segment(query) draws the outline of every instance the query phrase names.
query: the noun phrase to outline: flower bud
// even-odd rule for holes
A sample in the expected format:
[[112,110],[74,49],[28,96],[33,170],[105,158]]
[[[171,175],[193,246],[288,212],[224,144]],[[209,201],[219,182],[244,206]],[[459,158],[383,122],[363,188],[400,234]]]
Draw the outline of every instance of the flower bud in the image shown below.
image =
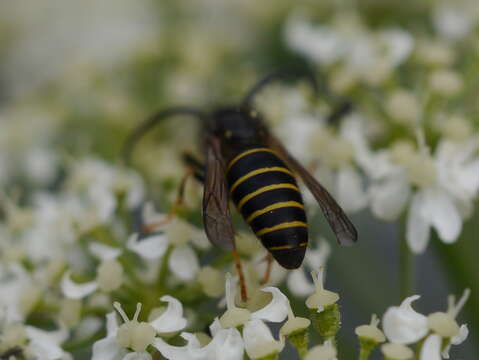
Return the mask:
[[406,125],[415,125],[420,117],[421,110],[419,102],[416,96],[411,93],[404,90],[397,90],[390,95],[386,102],[386,111],[391,118],[399,123]]
[[223,282],[224,284],[224,276],[221,271],[209,266],[206,266],[201,269],[198,274],[197,278],[200,285],[202,289],[205,294],[211,297],[218,297],[222,295],[224,291]]
[[167,227],[166,230],[167,237],[171,244],[178,246],[184,245],[191,239],[192,233],[192,226],[187,222],[177,217],[175,217]]
[[60,313],[59,315],[60,319],[66,326],[71,328],[77,325],[81,319],[82,302],[80,300],[64,298],[62,302],[60,308]]
[[102,262],[98,268],[97,279],[98,285],[101,290],[105,292],[109,292],[113,291],[117,289],[122,285],[123,281],[123,269],[120,263],[114,259],[110,259]]
[[431,90],[439,95],[446,96],[453,96],[458,94],[463,89],[464,83],[462,77],[457,73],[453,71],[447,70],[436,70],[431,74],[430,78],[429,83]]
[[21,311],[23,315],[28,316],[35,308],[41,300],[42,291],[37,285],[32,284],[28,288],[23,291],[20,297],[19,306]]
[[0,351],[6,351],[13,348],[18,347],[22,347],[26,343],[27,339],[25,327],[21,324],[17,323],[18,324],[10,324],[6,326],[6,327],[2,329],[2,333],[0,337]]

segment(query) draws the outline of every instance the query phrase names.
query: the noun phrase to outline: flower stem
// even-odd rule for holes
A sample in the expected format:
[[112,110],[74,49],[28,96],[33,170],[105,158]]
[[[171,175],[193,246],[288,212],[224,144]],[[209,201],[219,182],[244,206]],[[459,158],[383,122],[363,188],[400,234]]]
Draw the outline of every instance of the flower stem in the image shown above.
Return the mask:
[[400,270],[399,268],[400,276],[400,301],[407,297],[412,295],[414,291],[414,259],[413,255],[408,247],[407,243],[405,239],[401,239],[400,243],[399,256]]
[[169,245],[169,246],[162,260],[162,262],[159,269],[157,280],[157,287],[161,293],[162,292],[163,292],[166,279],[166,278],[168,274],[168,262],[171,254],[173,250],[173,246]]
[[372,349],[370,348],[361,347],[360,350],[359,356],[359,360],[368,360]]

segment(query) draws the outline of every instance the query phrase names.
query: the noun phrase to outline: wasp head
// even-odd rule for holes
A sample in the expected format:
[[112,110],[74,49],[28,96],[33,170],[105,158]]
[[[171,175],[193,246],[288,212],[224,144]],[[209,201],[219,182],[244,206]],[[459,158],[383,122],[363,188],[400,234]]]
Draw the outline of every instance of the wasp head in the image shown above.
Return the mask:
[[264,134],[259,116],[255,110],[247,109],[240,109],[231,107],[217,110],[213,113],[213,117],[215,125],[214,133],[220,137],[223,141],[232,145],[243,145],[260,143]]

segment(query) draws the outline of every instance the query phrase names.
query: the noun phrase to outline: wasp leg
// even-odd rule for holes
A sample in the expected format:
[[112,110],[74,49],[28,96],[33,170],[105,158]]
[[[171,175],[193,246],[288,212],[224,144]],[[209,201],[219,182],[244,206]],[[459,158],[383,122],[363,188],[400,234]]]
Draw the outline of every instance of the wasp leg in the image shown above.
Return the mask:
[[199,182],[204,183],[205,177],[205,165],[189,152],[184,152],[182,156],[182,158],[184,162],[187,166],[193,170],[193,174],[194,176]]
[[234,261],[235,263],[236,270],[238,274],[240,285],[241,294],[241,298],[243,302],[247,302],[248,300],[246,285],[245,279],[241,263],[241,260],[236,248],[232,251]]
[[273,261],[273,257],[271,253],[268,253],[265,258],[264,260],[267,262],[267,266],[262,280],[261,281],[261,285],[262,285],[266,284],[269,280],[271,273]]
[[181,180],[178,190],[177,196],[174,204],[172,208],[166,217],[160,221],[144,225],[143,230],[148,233],[153,231],[157,228],[165,225],[169,223],[175,216],[180,208],[183,206],[185,189],[189,178],[193,175],[199,182],[204,182],[204,165],[191,154],[186,152],[183,155],[183,160],[187,166],[187,170],[185,174]]

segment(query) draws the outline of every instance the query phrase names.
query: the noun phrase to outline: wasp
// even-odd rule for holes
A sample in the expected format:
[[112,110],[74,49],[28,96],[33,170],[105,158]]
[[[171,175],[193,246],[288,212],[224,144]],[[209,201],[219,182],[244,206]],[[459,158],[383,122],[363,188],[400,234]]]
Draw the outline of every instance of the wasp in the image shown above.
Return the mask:
[[[276,137],[269,130],[262,116],[253,106],[253,101],[258,92],[273,81],[293,75],[306,78],[312,86],[316,94],[320,91],[315,78],[311,72],[305,71],[279,71],[268,75],[262,79],[249,91],[238,105],[218,107],[209,112],[189,107],[172,107],[156,113],[133,131],[125,144],[125,156],[129,158],[134,145],[142,136],[164,119],[178,115],[187,115],[199,119],[203,128],[204,164],[187,154],[184,159],[193,172],[196,178],[204,183],[203,208],[203,221],[206,234],[210,242],[237,255],[235,249],[235,236],[229,204],[233,201],[244,220],[276,261],[286,269],[296,269],[302,264],[308,243],[308,224],[302,196],[296,179],[298,175],[317,201],[325,217],[341,245],[350,245],[357,241],[357,231],[344,212],[327,190],[320,184],[300,162],[293,157]],[[334,120],[346,114],[350,108],[350,103],[344,102],[330,116],[330,120]],[[240,282],[244,283],[238,257],[237,266]],[[242,287],[243,300],[247,293]]]

